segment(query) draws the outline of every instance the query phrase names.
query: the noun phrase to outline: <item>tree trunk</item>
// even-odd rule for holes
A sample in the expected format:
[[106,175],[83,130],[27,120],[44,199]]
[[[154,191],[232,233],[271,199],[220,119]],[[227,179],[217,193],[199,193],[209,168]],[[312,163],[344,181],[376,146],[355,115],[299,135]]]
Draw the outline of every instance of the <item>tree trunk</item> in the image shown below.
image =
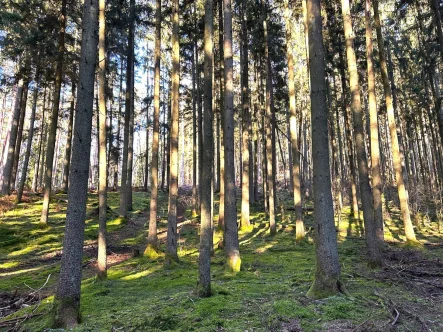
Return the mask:
[[296,241],[299,242],[304,239],[305,235],[304,222],[303,224],[300,180],[300,162],[299,139],[297,133],[297,118],[296,107],[295,84],[292,43],[291,22],[291,18],[289,4],[289,0],[285,0],[285,11],[286,33],[287,60],[288,62],[288,80],[289,100],[290,122],[290,133],[292,165],[291,174],[291,186],[293,193],[293,199],[295,211],[296,229]]
[[201,219],[200,238],[199,261],[199,271],[198,292],[201,297],[207,297],[211,295],[210,255],[212,250],[211,246],[213,233],[212,224],[213,178],[213,106],[212,98],[213,78],[213,0],[206,0],[205,7],[204,52],[205,50],[204,67],[204,95],[203,134],[202,160],[201,189]]
[[197,114],[197,110],[196,103],[197,105],[196,97],[197,99],[196,92],[196,77],[195,60],[195,56],[197,51],[196,48],[197,48],[196,43],[193,44],[192,65],[192,103],[193,111],[192,120],[193,142],[193,175],[192,198],[192,213],[193,217],[197,217],[197,156]]
[[[167,265],[174,261],[178,261],[177,248],[177,207],[178,185],[178,146],[179,124],[179,87],[180,75],[179,32],[179,0],[173,0],[172,5],[172,58],[171,91],[171,114],[170,143],[170,147],[169,151],[170,155],[169,195],[168,204],[168,221],[167,240],[165,256],[165,264]],[[212,159],[209,161],[212,163]]]
[[354,35],[350,10],[349,0],[342,0],[342,12],[346,45],[346,50],[351,96],[351,108],[353,117],[354,133],[354,140],[356,149],[360,187],[360,191],[365,229],[365,238],[369,256],[369,266],[374,267],[381,265],[381,255],[377,238],[376,237],[376,226],[374,222],[374,212],[372,192],[369,181],[369,173],[365,145],[363,122],[363,118],[361,105],[359,79],[357,69],[357,64],[354,47]]
[[265,121],[266,143],[266,154],[267,176],[268,205],[269,213],[269,222],[271,235],[276,234],[275,212],[274,181],[274,175],[273,148],[276,148],[273,145],[273,114],[271,104],[271,88],[272,82],[269,55],[269,46],[267,24],[265,0],[262,0],[262,18],[264,33],[264,45],[265,51],[264,60],[266,80],[266,94],[265,101],[266,105],[265,110]]
[[33,136],[34,132],[34,126],[36,111],[37,106],[38,92],[40,77],[40,71],[37,67],[35,77],[35,81],[34,79],[35,84],[33,96],[32,107],[29,127],[28,134],[27,145],[22,171],[18,188],[17,193],[17,203],[21,203],[22,196],[27,175],[29,161],[32,145]]
[[335,227],[330,175],[328,141],[328,114],[326,96],[325,73],[325,66],[322,30],[320,0],[307,0],[309,55],[309,66],[311,93],[311,113],[313,164],[313,185],[315,246],[316,254],[316,271],[314,281],[307,294],[309,297],[318,298],[328,297],[341,291],[340,268]]
[[161,0],[156,0],[155,25],[155,38],[154,61],[154,103],[153,126],[152,148],[151,175],[151,192],[150,207],[148,241],[147,247],[145,250],[145,255],[149,257],[156,257],[158,248],[157,225],[158,193],[158,169],[159,133],[159,124],[160,102],[160,70],[161,48]]
[[242,71],[241,75],[242,87],[241,91],[242,107],[242,134],[241,138],[242,154],[242,185],[242,191],[241,213],[240,228],[246,229],[250,228],[250,208],[249,175],[250,171],[249,166],[250,161],[249,146],[250,120],[249,89],[249,68],[248,63],[249,59],[248,54],[248,36],[246,10],[246,0],[243,0],[241,4],[241,32],[242,36],[241,40],[242,56]]
[[52,184],[53,166],[55,147],[57,132],[57,126],[59,113],[61,86],[63,77],[63,62],[65,38],[66,16],[66,12],[67,0],[62,0],[61,12],[59,19],[60,27],[58,37],[58,51],[56,69],[55,78],[54,95],[53,108],[51,116],[51,120],[48,137],[46,151],[45,169],[44,180],[44,197],[40,223],[44,225],[48,225],[48,219],[50,199]]
[[16,143],[14,151],[14,159],[12,173],[11,175],[10,188],[11,191],[15,189],[17,170],[18,172],[18,167],[22,142],[24,124],[25,120],[28,95],[29,87],[29,82],[28,79],[25,83],[23,90],[23,94],[21,102],[21,108],[20,115],[19,124]]
[[54,301],[54,327],[72,328],[79,323],[80,313],[80,296],[83,250],[84,231],[86,212],[87,189],[91,144],[91,137],[94,89],[94,77],[96,65],[97,51],[98,7],[98,0],[85,1],[84,7],[82,29],[82,41],[79,72],[79,84],[82,88],[77,90],[77,99],[76,116],[74,130],[75,134],[73,140],[70,185],[68,192],[68,202],[65,235],[63,245],[63,253],[57,289]]
[[98,138],[99,144],[99,186],[98,190],[99,198],[99,220],[98,239],[97,276],[100,280],[106,278],[107,274],[106,238],[107,200],[107,163],[106,140],[107,135],[106,118],[106,94],[105,90],[106,84],[106,59],[105,38],[106,34],[105,7],[105,0],[99,0],[99,41],[98,76],[99,118]]
[[45,114],[46,94],[47,90],[45,86],[43,98],[42,113],[40,132],[39,138],[38,149],[38,154],[35,166],[35,172],[32,187],[34,192],[37,192],[39,176],[40,166],[43,162],[42,158],[43,158],[42,148],[43,144],[43,136],[45,125]]
[[373,0],[374,14],[377,37],[380,59],[381,72],[385,96],[391,143],[391,148],[396,178],[401,211],[404,225],[406,238],[408,242],[417,242],[411,220],[410,216],[408,200],[402,172],[401,159],[397,134],[392,96],[388,75],[387,64],[385,55],[384,44],[381,28],[378,6],[378,0]]
[[371,160],[372,182],[373,197],[374,219],[376,230],[376,237],[380,244],[384,244],[384,236],[382,206],[382,187],[380,167],[380,152],[379,143],[378,120],[378,115],[375,88],[375,77],[373,59],[373,49],[371,17],[371,0],[365,0],[365,18],[366,40],[367,71],[368,77],[368,92],[370,130],[370,144]]
[[225,85],[224,94],[224,153],[225,168],[224,195],[224,200],[225,208],[224,212],[225,240],[225,251],[227,259],[227,268],[233,272],[240,272],[241,262],[239,248],[237,223],[236,198],[234,155],[234,119],[233,96],[233,60],[232,37],[232,9],[231,0],[223,0],[224,24],[224,45],[223,49],[224,55],[224,81]]
[[[73,74],[72,80],[72,84],[71,91],[72,92],[70,108],[68,124],[67,140],[66,143],[64,159],[63,163],[64,165],[63,182],[62,189],[63,193],[68,191],[68,183],[70,168],[71,152],[72,132],[74,116],[75,102],[76,84],[75,79]],[[74,67],[74,73],[76,70]]]

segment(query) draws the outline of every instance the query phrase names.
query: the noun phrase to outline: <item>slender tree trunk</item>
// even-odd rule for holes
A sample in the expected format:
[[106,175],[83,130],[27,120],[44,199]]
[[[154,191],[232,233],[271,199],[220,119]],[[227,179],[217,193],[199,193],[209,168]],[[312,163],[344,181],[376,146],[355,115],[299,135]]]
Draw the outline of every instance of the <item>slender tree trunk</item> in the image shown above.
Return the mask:
[[300,178],[300,162],[299,139],[297,135],[297,120],[296,105],[294,67],[292,48],[291,17],[290,15],[289,0],[285,0],[285,11],[286,33],[287,60],[288,62],[288,80],[289,100],[290,122],[290,133],[292,164],[291,175],[296,224],[296,241],[299,242],[304,239],[305,235],[304,225],[302,215],[301,187]]
[[316,260],[316,271],[314,281],[307,294],[309,297],[318,298],[328,297],[341,291],[340,268],[335,227],[330,175],[328,141],[328,114],[326,97],[325,72],[325,66],[322,30],[320,0],[307,0],[309,59],[309,66],[311,93],[311,113],[313,164],[313,179],[314,221]]
[[[179,0],[173,0],[172,5],[172,15],[171,19],[172,23],[172,58],[171,91],[171,117],[170,140],[170,164],[169,187],[168,212],[168,225],[165,264],[167,265],[174,261],[178,261],[177,248],[177,207],[178,185],[178,146],[179,124],[179,83],[180,79],[179,28]],[[212,165],[212,158],[210,162]],[[210,77],[212,78],[212,72]]]
[[33,95],[32,108],[29,127],[28,133],[27,146],[25,154],[24,162],[21,175],[17,193],[17,203],[21,202],[24,187],[26,180],[29,161],[32,145],[33,136],[34,132],[34,125],[37,105],[38,93],[40,77],[40,69],[37,67],[35,77],[35,81],[34,79],[35,85]]
[[250,158],[249,149],[250,115],[249,94],[249,68],[248,63],[249,59],[248,54],[248,31],[246,13],[246,0],[243,0],[241,4],[241,28],[242,40],[241,44],[242,52],[242,71],[241,75],[242,85],[241,97],[242,101],[242,135],[241,139],[242,151],[242,193],[241,214],[240,227],[247,230],[250,226],[250,219],[249,212],[250,208],[249,175],[250,170],[249,167]]
[[219,80],[220,108],[220,124],[221,128],[220,133],[220,143],[219,147],[220,151],[220,176],[219,174],[220,182],[219,208],[218,229],[224,231],[225,199],[225,160],[224,131],[225,122],[224,101],[225,96],[224,93],[224,30],[223,23],[224,25],[223,14],[223,0],[218,0],[219,26],[219,36],[220,64]]
[[[67,193],[68,187],[68,182],[70,169],[71,151],[72,134],[74,115],[75,103],[76,83],[74,79],[74,74],[72,78],[72,83],[71,92],[72,92],[70,108],[68,124],[67,140],[65,149],[64,162],[63,160],[64,167],[63,178],[62,191]],[[76,70],[74,67],[74,73]]]
[[380,244],[384,244],[383,216],[382,213],[382,187],[380,167],[380,152],[379,143],[378,120],[378,115],[375,90],[375,77],[373,61],[373,49],[371,17],[371,0],[365,0],[365,16],[366,38],[366,51],[367,63],[368,85],[368,93],[369,111],[370,115],[369,119],[370,123],[370,145],[371,159],[372,181],[374,212],[374,221],[376,229],[376,237]]
[[266,153],[267,175],[268,206],[269,212],[270,232],[273,236],[276,232],[275,213],[274,178],[273,148],[276,148],[273,144],[273,118],[271,102],[271,87],[272,83],[270,65],[268,44],[269,46],[266,12],[265,0],[262,0],[262,17],[264,33],[264,41],[265,53],[264,58],[266,81],[266,96],[265,100],[266,104],[265,111],[265,121],[266,143]]
[[232,36],[232,7],[231,0],[223,0],[224,24],[224,44],[223,48],[224,56],[224,81],[225,85],[224,94],[224,150],[225,148],[224,159],[225,163],[224,200],[225,207],[224,214],[224,223],[225,229],[224,236],[225,242],[225,250],[227,258],[227,266],[232,272],[236,272],[240,271],[241,263],[239,248],[237,223],[236,198],[234,155],[234,120],[233,97],[233,59]]
[[118,187],[118,174],[120,155],[121,157],[120,151],[121,129],[121,120],[122,116],[121,111],[122,106],[123,82],[123,57],[120,60],[120,78],[118,103],[117,126],[117,130],[116,145],[115,149],[113,153],[114,163],[114,167],[113,171],[114,173],[114,177],[113,190],[116,191]]
[[29,81],[26,81],[24,86],[22,99],[21,102],[21,108],[20,115],[19,124],[16,143],[14,151],[14,159],[12,172],[11,177],[10,189],[11,191],[15,189],[17,170],[18,172],[18,167],[22,142],[24,124],[25,120],[28,95],[29,87]]
[[[129,126],[128,149],[128,155],[127,178],[126,198],[127,208],[128,212],[133,210],[132,196],[133,178],[134,147],[134,96],[134,77],[135,73],[134,68],[134,50],[133,48],[132,61],[131,71],[130,98],[130,113]],[[135,11],[135,4],[135,0],[133,4],[131,1],[131,10]],[[134,26],[132,32],[132,44],[134,44]],[[135,12],[134,12],[133,16],[135,21]]]
[[[133,80],[132,76],[133,70],[132,72],[134,57],[134,38],[135,4],[135,0],[130,0],[130,14],[129,21],[128,42],[127,55],[126,78],[125,108],[124,123],[124,138],[123,145],[122,170],[120,192],[120,216],[126,218],[129,205],[129,195],[132,196],[132,188],[128,188],[130,185],[128,172],[130,168],[129,164],[131,161],[129,158],[131,134],[130,133],[132,106],[132,86]],[[131,193],[127,191],[131,189]]]
[[196,92],[196,85],[195,87],[196,80],[195,57],[197,51],[196,48],[196,43],[193,44],[192,65],[192,99],[193,115],[192,119],[193,141],[193,176],[192,199],[192,213],[193,217],[197,216],[197,166],[197,113],[196,115],[197,110],[196,105],[197,104],[196,97],[197,99]]
[[161,0],[156,0],[155,25],[155,38],[154,61],[154,104],[153,125],[152,150],[151,173],[151,192],[150,207],[148,241],[147,247],[144,255],[153,257],[157,255],[158,246],[157,227],[158,192],[158,169],[159,133],[160,96],[160,76],[161,42]]
[[373,0],[375,22],[380,59],[381,72],[385,96],[391,143],[391,148],[396,178],[401,211],[404,225],[406,238],[408,242],[417,242],[411,220],[410,216],[408,199],[403,177],[402,172],[401,159],[397,134],[392,96],[388,75],[387,64],[385,55],[384,44],[381,28],[378,6],[378,0]]
[[35,166],[35,173],[33,182],[32,187],[34,192],[37,192],[38,185],[39,181],[38,182],[39,178],[40,164],[43,164],[43,159],[42,161],[43,155],[42,151],[43,141],[43,136],[45,125],[45,114],[46,94],[47,90],[45,86],[44,92],[42,110],[42,114],[40,131],[38,147],[38,155],[37,160]]
[[99,39],[98,78],[99,116],[98,140],[99,142],[99,186],[98,190],[99,198],[99,218],[98,241],[98,252],[97,263],[98,267],[97,274],[98,278],[103,279],[107,277],[106,234],[107,204],[107,163],[106,140],[107,133],[106,120],[106,94],[105,90],[106,84],[106,57],[105,38],[106,34],[105,7],[105,0],[99,0]]
[[203,145],[202,150],[203,154],[202,158],[203,164],[201,178],[201,218],[200,239],[199,262],[199,282],[198,280],[199,295],[203,297],[207,297],[211,295],[210,255],[212,250],[211,246],[213,233],[212,226],[213,174],[213,109],[212,96],[213,80],[213,0],[206,0],[205,7],[204,52],[205,50],[204,67],[204,102],[203,125]]
[[351,94],[351,108],[353,116],[354,134],[354,139],[357,157],[359,178],[360,182],[360,192],[362,201],[362,205],[365,229],[365,238],[369,256],[369,260],[368,264],[372,267],[381,266],[381,254],[376,236],[376,226],[374,222],[374,212],[372,192],[369,181],[369,173],[365,147],[365,143],[363,125],[363,118],[361,106],[359,79],[357,69],[357,64],[354,47],[354,35],[350,10],[349,0],[342,0],[342,12],[346,45],[346,53],[347,57],[349,78]]
[[86,212],[87,189],[90,157],[94,88],[94,77],[96,65],[97,51],[98,11],[98,0],[85,1],[83,14],[81,51],[79,73],[79,84],[82,88],[77,90],[77,101],[76,116],[74,128],[75,135],[73,140],[70,185],[68,193],[68,202],[65,235],[63,245],[63,253],[57,289],[54,301],[54,327],[72,328],[79,323],[80,309],[80,296],[83,250],[84,231]]
[[44,179],[44,197],[40,223],[46,225],[48,224],[48,219],[50,199],[52,187],[53,164],[54,158],[54,151],[57,133],[57,126],[59,114],[60,98],[63,70],[63,62],[65,38],[66,16],[66,10],[67,0],[62,0],[61,12],[59,18],[60,27],[58,37],[58,50],[55,80],[53,108],[51,116],[51,120],[46,150],[45,170]]
[[7,150],[6,161],[3,170],[1,187],[3,195],[10,195],[10,189],[11,177],[13,166],[15,147],[17,139],[18,130],[21,111],[21,103],[23,92],[24,81],[23,78],[20,78],[18,84],[15,100],[13,116],[11,124],[11,128],[9,130],[9,142]]

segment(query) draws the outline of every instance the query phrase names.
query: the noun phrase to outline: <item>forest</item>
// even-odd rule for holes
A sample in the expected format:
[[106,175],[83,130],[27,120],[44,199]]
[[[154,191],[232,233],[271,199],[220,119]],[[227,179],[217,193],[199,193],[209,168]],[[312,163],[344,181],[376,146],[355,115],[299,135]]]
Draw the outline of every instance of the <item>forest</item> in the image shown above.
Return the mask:
[[0,331],[319,331],[443,331],[443,84],[440,72],[443,68],[442,0],[0,0]]

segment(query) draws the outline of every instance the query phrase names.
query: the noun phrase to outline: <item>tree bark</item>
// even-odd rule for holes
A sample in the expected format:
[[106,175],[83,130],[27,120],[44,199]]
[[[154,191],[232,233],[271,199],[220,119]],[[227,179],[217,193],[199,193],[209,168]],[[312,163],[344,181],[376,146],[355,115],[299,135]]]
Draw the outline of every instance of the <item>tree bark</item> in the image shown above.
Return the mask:
[[346,48],[347,61],[349,77],[349,84],[351,92],[351,108],[353,117],[354,133],[354,139],[357,157],[358,169],[360,184],[360,193],[362,201],[362,206],[365,229],[365,238],[368,251],[368,262],[369,266],[374,267],[381,265],[381,254],[376,236],[376,226],[374,222],[374,212],[372,192],[369,181],[369,173],[365,145],[363,122],[363,118],[361,105],[359,79],[357,69],[357,64],[354,46],[354,35],[350,10],[349,0],[342,0],[342,11]]
[[77,101],[72,152],[72,158],[70,178],[70,186],[68,192],[68,202],[65,235],[63,243],[63,253],[57,289],[54,301],[54,327],[72,328],[79,323],[80,309],[80,296],[83,250],[84,231],[86,212],[87,189],[91,144],[91,137],[94,89],[94,78],[97,54],[98,0],[85,1],[83,14],[81,51],[79,73],[79,84],[82,88],[77,90]]
[[401,159],[397,134],[392,96],[392,92],[390,86],[388,74],[387,64],[384,47],[384,42],[381,29],[381,25],[378,7],[378,0],[373,0],[374,16],[379,51],[381,72],[385,97],[391,142],[391,149],[395,172],[401,212],[404,225],[406,238],[408,242],[417,242],[410,216],[408,199],[402,172]]
[[249,149],[250,117],[249,92],[249,68],[248,64],[249,60],[248,53],[248,31],[246,13],[246,0],[243,0],[241,4],[241,27],[242,69],[241,77],[242,85],[241,93],[242,105],[242,134],[241,138],[242,152],[242,185],[241,217],[240,224],[240,228],[245,229],[250,228],[250,193],[249,188],[250,184],[249,181],[250,179],[249,174],[251,170],[249,169],[250,159]]
[[205,52],[204,63],[204,102],[203,125],[202,170],[201,179],[201,217],[200,238],[199,261],[199,271],[198,292],[201,297],[207,297],[211,295],[211,285],[210,260],[213,231],[212,224],[213,178],[213,105],[212,99],[213,77],[213,0],[206,0],[205,5],[204,54]]
[[170,155],[169,195],[168,204],[168,221],[167,240],[165,256],[165,264],[167,265],[174,261],[178,261],[177,248],[177,207],[178,185],[178,146],[179,124],[179,86],[180,76],[179,31],[179,0],[173,0],[172,5],[172,48],[171,101],[171,117],[170,140],[170,147],[169,151]]
[[224,24],[224,43],[223,47],[224,57],[224,118],[224,159],[225,163],[224,200],[225,207],[224,214],[224,222],[225,230],[224,234],[225,244],[225,251],[227,259],[227,268],[234,273],[240,271],[241,263],[239,248],[237,223],[236,198],[234,155],[234,119],[233,96],[233,60],[232,37],[232,7],[231,0],[223,0]]
[[98,239],[97,276],[99,279],[103,279],[107,277],[106,232],[107,210],[107,160],[106,141],[107,133],[106,118],[107,114],[106,107],[106,94],[105,90],[106,84],[106,52],[105,39],[106,35],[105,6],[105,0],[99,0],[99,40],[98,77],[99,113],[98,115],[99,119],[98,137],[99,143],[99,186],[98,190],[99,198],[99,218]]
[[26,180],[28,168],[29,161],[32,145],[33,136],[34,132],[34,126],[36,111],[37,106],[38,92],[40,77],[40,69],[37,67],[34,81],[35,83],[35,87],[33,93],[33,97],[31,114],[29,127],[28,134],[27,145],[21,176],[19,180],[19,184],[17,192],[17,203],[21,203],[24,187]]
[[[66,143],[64,159],[63,163],[64,165],[63,181],[62,190],[63,192],[67,192],[68,188],[68,183],[70,168],[71,155],[72,133],[74,116],[75,102],[76,84],[75,79],[73,74],[72,81],[71,92],[72,92],[70,108],[68,124],[67,140]],[[76,70],[74,67],[74,73]]]
[[329,161],[328,124],[328,113],[326,97],[325,72],[325,65],[323,43],[320,0],[308,0],[307,4],[310,84],[311,88],[311,113],[313,164],[313,184],[315,247],[316,253],[316,271],[314,281],[307,294],[309,297],[318,298],[328,297],[341,291],[340,268],[334,219]]
[[158,246],[157,227],[158,192],[158,169],[159,133],[159,124],[160,102],[160,78],[161,32],[161,0],[156,0],[155,25],[155,38],[154,61],[154,103],[153,126],[151,170],[151,191],[150,208],[149,221],[148,242],[147,247],[145,250],[145,255],[153,257],[157,255]]
[[374,213],[375,233],[380,245],[384,243],[384,231],[382,209],[382,187],[380,165],[380,152],[379,143],[378,120],[378,115],[375,88],[375,77],[373,59],[373,49],[371,17],[371,0],[365,0],[365,19],[366,41],[367,72],[368,76],[368,92],[370,131],[370,144],[371,160],[372,182]]
[[44,179],[44,197],[40,223],[46,225],[48,224],[49,205],[52,186],[53,164],[54,158],[58,119],[59,115],[60,98],[63,70],[63,62],[65,38],[66,18],[66,12],[67,0],[62,0],[61,12],[59,19],[60,27],[58,35],[58,51],[55,77],[54,96],[53,106],[46,150],[45,170]]

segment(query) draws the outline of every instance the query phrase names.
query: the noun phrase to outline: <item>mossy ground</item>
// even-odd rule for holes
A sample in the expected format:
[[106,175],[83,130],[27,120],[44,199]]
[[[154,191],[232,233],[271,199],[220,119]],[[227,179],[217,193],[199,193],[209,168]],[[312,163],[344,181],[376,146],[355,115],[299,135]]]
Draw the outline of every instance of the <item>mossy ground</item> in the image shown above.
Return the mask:
[[[211,266],[213,296],[200,299],[196,294],[198,271],[198,219],[185,223],[179,230],[179,263],[167,268],[163,267],[164,255],[152,260],[142,255],[118,261],[108,269],[108,280],[102,281],[95,278],[90,264],[85,267],[81,303],[82,323],[76,330],[87,331],[279,331],[296,320],[304,331],[352,331],[387,331],[396,315],[395,310],[401,313],[394,326],[399,330],[421,330],[424,324],[436,330],[443,330],[443,297],[428,296],[406,283],[392,279],[382,271],[369,271],[365,262],[365,244],[362,235],[362,223],[350,220],[347,208],[342,211],[338,235],[342,280],[348,293],[321,300],[311,300],[305,295],[312,283],[315,269],[312,223],[312,212],[306,210],[304,217],[308,231],[307,241],[295,244],[295,228],[289,211],[284,212],[284,221],[279,214],[277,236],[270,236],[266,217],[261,203],[251,205],[252,230],[240,231],[241,271],[234,275],[226,271],[224,252],[216,247]],[[66,208],[66,196],[58,195],[51,207],[50,227],[43,229],[38,228],[41,201],[36,199],[10,208],[0,219],[0,293],[17,291],[20,295],[30,293],[29,287],[38,288],[43,285],[48,275],[53,274],[43,291],[46,297],[35,312],[47,313],[51,309],[60,258],[55,254],[61,249]],[[143,253],[147,226],[146,212],[149,207],[149,196],[141,192],[134,192],[134,210],[127,221],[117,218],[118,206],[118,193],[109,193],[109,231],[113,241],[112,246],[125,246]],[[429,260],[442,256],[441,237],[436,223],[428,220],[417,233],[418,239],[431,245],[416,249],[402,248],[404,240],[398,215],[391,211],[386,230],[386,237],[394,251],[419,250]],[[88,203],[88,219],[86,223],[86,245],[94,246],[97,230],[96,195],[91,194]],[[23,330],[38,331],[48,327],[49,315],[43,315],[26,321],[22,326]],[[167,197],[160,193],[159,232],[162,240],[166,214]],[[32,305],[6,318],[17,317],[35,309]],[[182,219],[192,219],[192,210],[182,210]],[[219,243],[219,233],[215,233],[214,244]],[[164,252],[164,243],[160,240],[160,250]],[[85,253],[85,262],[93,259]]]

